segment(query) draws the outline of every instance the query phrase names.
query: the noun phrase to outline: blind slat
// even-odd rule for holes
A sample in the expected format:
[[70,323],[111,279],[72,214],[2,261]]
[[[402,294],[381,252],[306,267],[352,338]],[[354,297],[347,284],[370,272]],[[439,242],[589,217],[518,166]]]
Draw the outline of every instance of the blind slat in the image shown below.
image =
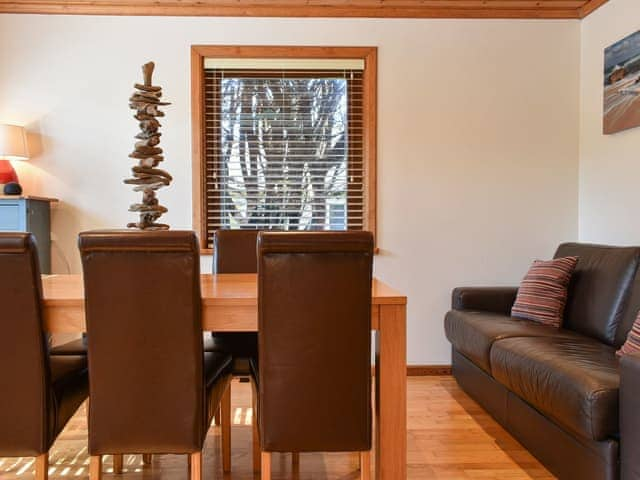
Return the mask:
[[[364,122],[364,97],[363,72],[354,70],[308,69],[296,68],[275,71],[232,69],[205,70],[205,108],[203,113],[205,125],[205,214],[208,239],[213,229],[246,226],[264,228],[291,225],[295,228],[330,229],[362,228],[365,207]],[[251,163],[247,165],[244,155],[251,151]]]

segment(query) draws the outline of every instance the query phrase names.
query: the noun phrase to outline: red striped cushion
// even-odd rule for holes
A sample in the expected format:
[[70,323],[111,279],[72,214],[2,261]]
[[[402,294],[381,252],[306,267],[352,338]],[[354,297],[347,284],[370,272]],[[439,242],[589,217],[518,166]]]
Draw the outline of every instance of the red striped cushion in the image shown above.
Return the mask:
[[521,283],[511,314],[514,317],[527,319],[547,325],[560,327],[567,298],[567,288],[579,257],[565,257],[547,261],[535,260]]
[[616,352],[618,356],[625,355],[640,352],[640,311],[637,317],[631,330],[628,334],[627,338],[623,346]]

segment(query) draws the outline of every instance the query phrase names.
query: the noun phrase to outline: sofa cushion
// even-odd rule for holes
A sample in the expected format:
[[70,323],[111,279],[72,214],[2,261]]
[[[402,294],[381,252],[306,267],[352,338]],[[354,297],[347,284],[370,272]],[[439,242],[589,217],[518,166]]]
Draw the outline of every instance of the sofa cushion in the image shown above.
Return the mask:
[[625,307],[640,258],[640,247],[618,247],[573,243],[566,243],[559,246],[555,257],[577,256],[579,259],[569,285],[563,327],[597,339],[610,345],[614,345],[619,324],[624,316]]
[[547,326],[531,321],[494,313],[485,312],[452,310],[445,316],[445,330],[447,338],[451,342],[455,349],[488,373],[491,373],[490,358],[491,345],[497,340],[510,337],[529,336],[553,336],[567,334],[571,336],[571,332],[565,332],[555,327]]
[[493,377],[539,411],[555,421],[559,426],[586,438],[598,441],[618,435],[618,401],[620,380],[618,359],[614,348],[590,338],[577,334],[556,337],[526,337],[504,339],[494,342],[490,356]]
[[518,292],[518,287],[457,287],[452,292],[452,309],[457,310],[467,310],[491,312],[506,315],[510,313]]
[[622,316],[616,332],[614,346],[621,347],[626,341],[629,333],[633,327],[640,311],[640,274],[637,270],[635,277],[631,286],[631,290],[628,299],[625,303],[624,312]]
[[627,355],[636,353],[640,353],[640,312],[639,312],[632,328],[629,332],[626,340],[622,347],[617,351],[617,355]]
[[577,257],[564,257],[546,261],[535,260],[522,281],[514,304],[511,312],[512,316],[535,321],[543,324],[557,327],[561,325],[567,297],[567,288],[577,261]]

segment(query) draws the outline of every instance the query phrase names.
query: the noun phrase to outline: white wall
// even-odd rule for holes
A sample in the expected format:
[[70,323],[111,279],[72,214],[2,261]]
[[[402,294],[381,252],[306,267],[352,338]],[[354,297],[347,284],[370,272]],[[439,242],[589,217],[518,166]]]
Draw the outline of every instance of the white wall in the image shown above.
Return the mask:
[[122,183],[132,163],[127,157],[137,128],[126,103],[142,62],[156,60],[156,82],[164,86],[165,96],[173,102],[163,123],[166,168],[174,174],[175,182],[158,194],[169,210],[166,220],[175,228],[191,228],[190,105],[189,48],[191,44],[373,45],[379,47],[379,175],[378,236],[381,253],[376,259],[376,275],[409,295],[408,362],[414,364],[447,364],[451,360],[442,325],[454,285],[518,283],[532,258],[551,256],[558,242],[577,238],[579,22],[572,21],[512,21],[158,18],[33,16],[0,15],[0,121],[25,123],[41,138],[35,159],[18,167],[27,192],[61,198],[53,217],[55,271],[80,271],[75,239],[79,230],[122,226],[133,217],[126,210],[136,196]]
[[603,73],[604,49],[613,43],[640,29],[640,2],[636,0],[612,0],[582,21],[581,74],[580,170],[579,237],[584,241],[617,244],[640,244],[640,224],[638,210],[638,201],[640,189],[640,127],[611,135],[602,135],[603,94]]

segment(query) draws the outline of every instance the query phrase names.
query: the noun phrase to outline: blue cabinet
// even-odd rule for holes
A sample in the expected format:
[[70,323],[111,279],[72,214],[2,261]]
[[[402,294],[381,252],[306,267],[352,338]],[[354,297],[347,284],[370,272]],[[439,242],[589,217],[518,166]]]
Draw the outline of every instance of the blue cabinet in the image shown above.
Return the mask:
[[41,273],[47,274],[51,272],[51,251],[50,228],[50,204],[56,200],[47,198],[16,196],[0,196],[0,231],[15,231],[30,232],[34,234],[37,244],[41,270]]

